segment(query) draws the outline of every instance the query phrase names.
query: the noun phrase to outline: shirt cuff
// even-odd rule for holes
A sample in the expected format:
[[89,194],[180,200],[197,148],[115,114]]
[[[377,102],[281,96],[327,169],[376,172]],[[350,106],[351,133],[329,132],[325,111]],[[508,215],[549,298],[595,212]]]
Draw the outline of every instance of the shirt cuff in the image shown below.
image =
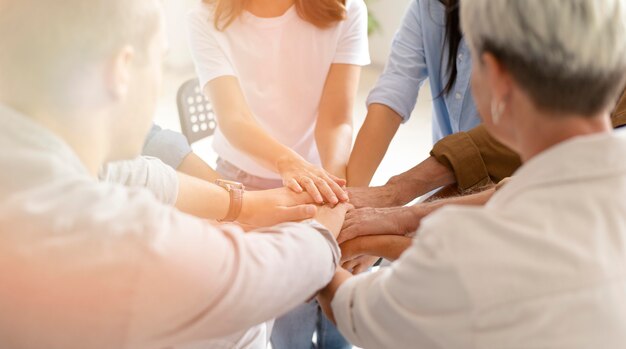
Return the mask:
[[331,307],[336,321],[337,327],[344,336],[352,343],[358,342],[356,330],[356,326],[353,315],[354,305],[354,295],[358,281],[362,278],[358,277],[353,277],[345,281],[337,290],[331,303]]
[[435,144],[430,154],[439,162],[454,172],[458,187],[462,190],[467,190],[490,184],[490,177],[486,166],[482,158],[480,151],[469,135],[465,132],[461,132],[446,137]]
[[302,222],[307,224],[320,233],[327,241],[330,245],[333,257],[333,262],[335,269],[340,265],[342,255],[341,254],[341,250],[334,236],[327,228],[317,221],[313,219]]

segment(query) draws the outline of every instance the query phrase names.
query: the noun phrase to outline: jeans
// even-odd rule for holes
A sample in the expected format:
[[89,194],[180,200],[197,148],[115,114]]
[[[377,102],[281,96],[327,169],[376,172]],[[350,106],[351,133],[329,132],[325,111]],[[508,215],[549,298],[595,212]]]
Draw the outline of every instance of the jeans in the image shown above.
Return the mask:
[[[344,339],[337,329],[327,318],[315,300],[298,307],[277,320],[274,324],[271,340],[273,349],[351,349],[352,345]],[[262,178],[251,175],[222,159],[218,159],[216,171],[225,179],[239,182],[245,185],[247,190],[261,190],[282,187],[282,181]],[[313,334],[317,334],[317,341],[313,343]]]

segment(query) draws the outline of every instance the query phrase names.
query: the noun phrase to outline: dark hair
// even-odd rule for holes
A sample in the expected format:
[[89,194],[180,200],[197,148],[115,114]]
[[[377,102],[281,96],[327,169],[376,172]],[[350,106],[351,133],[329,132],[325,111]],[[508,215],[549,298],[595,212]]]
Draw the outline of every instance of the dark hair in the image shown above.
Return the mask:
[[[445,37],[444,46],[448,45],[448,64],[446,68],[449,78],[445,85],[441,95],[450,93],[456,80],[458,73],[457,63],[456,56],[457,58],[460,43],[463,37],[460,26],[460,21],[459,0],[437,0],[445,6]],[[443,60],[443,52],[442,54],[442,62]]]

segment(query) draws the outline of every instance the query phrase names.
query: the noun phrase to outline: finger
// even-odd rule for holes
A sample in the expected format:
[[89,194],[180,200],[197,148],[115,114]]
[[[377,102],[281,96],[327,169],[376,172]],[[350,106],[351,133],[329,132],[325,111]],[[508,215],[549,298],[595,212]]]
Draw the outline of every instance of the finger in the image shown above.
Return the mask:
[[330,174],[328,174],[331,179],[340,186],[343,187],[347,184],[347,182],[346,180],[333,175],[329,173]]
[[301,179],[300,183],[304,188],[312,197],[315,201],[317,203],[322,204],[324,203],[323,198],[317,187],[316,187],[314,183],[310,178],[306,177],[302,179]]
[[315,179],[315,185],[326,200],[329,203],[334,206],[335,205],[339,202],[339,200],[332,189],[329,187],[328,182],[324,179],[318,177],[318,178]]
[[370,267],[368,263],[359,263],[353,270],[353,275],[357,275],[362,273],[368,270]]
[[284,181],[284,185],[288,188],[297,193],[302,193],[303,191],[303,189],[298,182],[298,181],[293,178],[288,179],[290,180]]
[[279,208],[277,220],[281,222],[291,221],[292,222],[300,221],[312,218],[316,215],[317,209],[316,205],[302,205],[298,206]]
[[353,259],[345,262],[341,267],[349,271],[352,271],[357,264],[358,264],[358,260],[357,259]]
[[323,178],[327,184],[333,192],[339,199],[340,200],[344,202],[349,200],[349,197],[346,191],[339,185],[334,181],[330,178],[332,177],[325,176],[325,178]]
[[340,244],[353,239],[357,236],[354,235],[355,230],[353,229],[348,228],[346,229],[342,229],[342,230],[337,238],[337,242]]

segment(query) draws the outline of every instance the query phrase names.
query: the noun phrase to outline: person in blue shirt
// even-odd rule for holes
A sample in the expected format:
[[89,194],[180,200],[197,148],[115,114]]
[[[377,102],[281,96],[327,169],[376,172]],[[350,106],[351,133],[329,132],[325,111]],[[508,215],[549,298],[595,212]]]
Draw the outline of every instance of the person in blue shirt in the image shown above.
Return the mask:
[[368,113],[365,121],[359,132],[349,162],[347,173],[348,185],[352,187],[368,186],[400,124],[408,120],[415,106],[418,94],[425,81],[429,81],[432,93],[433,105],[433,144],[448,135],[461,131],[466,131],[480,124],[477,110],[470,92],[471,56],[460,29],[459,12],[459,0],[412,0],[400,28],[394,38],[389,59],[384,72],[367,99]]

